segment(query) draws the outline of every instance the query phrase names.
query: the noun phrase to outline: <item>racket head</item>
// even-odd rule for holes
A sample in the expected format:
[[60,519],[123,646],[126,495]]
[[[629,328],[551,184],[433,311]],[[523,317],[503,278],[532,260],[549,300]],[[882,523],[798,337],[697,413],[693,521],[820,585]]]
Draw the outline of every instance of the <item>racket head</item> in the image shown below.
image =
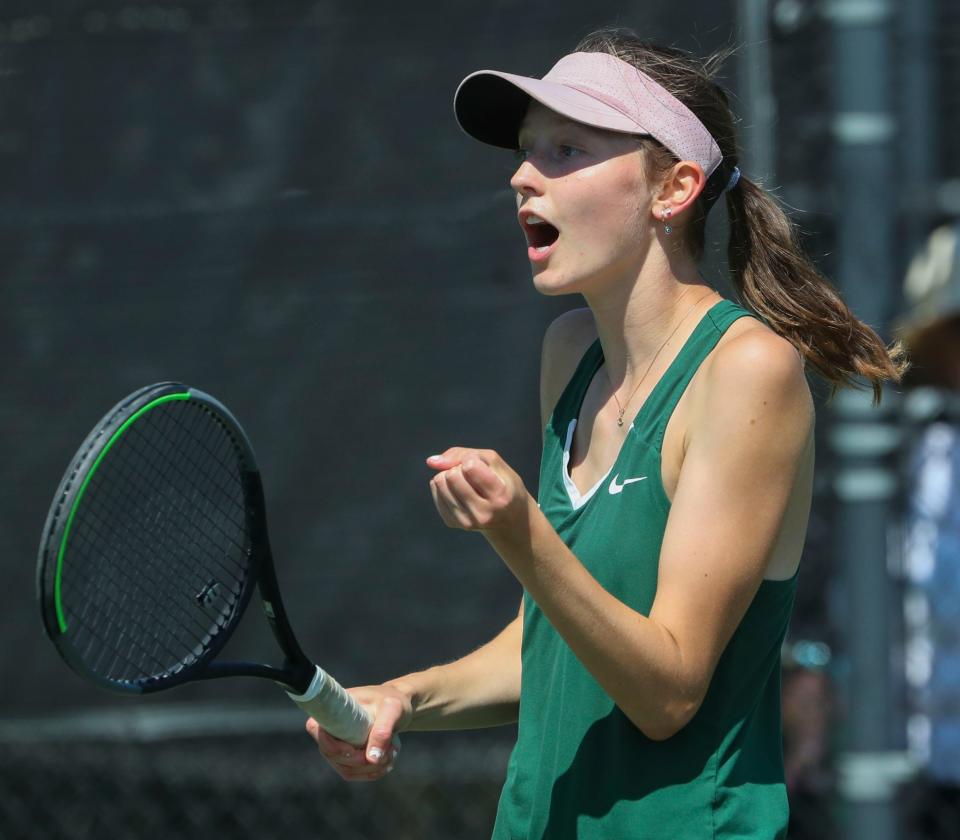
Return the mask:
[[179,383],[164,382],[142,388],[120,401],[90,432],[71,462],[59,486],[46,521],[38,554],[37,589],[45,631],[71,669],[104,688],[123,693],[145,693],[169,688],[199,675],[225,644],[248,603],[264,562],[269,562],[260,478],[252,448],[242,428],[226,407],[208,395]]

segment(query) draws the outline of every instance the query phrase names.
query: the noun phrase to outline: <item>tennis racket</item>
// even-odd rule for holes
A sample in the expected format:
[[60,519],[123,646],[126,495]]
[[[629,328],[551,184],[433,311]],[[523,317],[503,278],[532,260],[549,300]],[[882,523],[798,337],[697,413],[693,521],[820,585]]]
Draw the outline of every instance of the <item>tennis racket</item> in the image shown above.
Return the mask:
[[[295,703],[335,737],[357,745],[366,743],[371,717],[331,676],[305,656],[295,637],[282,602],[268,540],[262,483],[250,442],[229,409],[208,395],[178,383],[166,382],[144,387],[122,400],[94,428],[75,455],[57,491],[44,527],[38,560],[38,594],[46,632],[73,671],[109,690],[135,694],[161,691],[189,681],[230,676],[263,677],[281,684]],[[259,591],[264,612],[285,659],[281,666],[239,661],[214,661],[242,617],[255,587]]]

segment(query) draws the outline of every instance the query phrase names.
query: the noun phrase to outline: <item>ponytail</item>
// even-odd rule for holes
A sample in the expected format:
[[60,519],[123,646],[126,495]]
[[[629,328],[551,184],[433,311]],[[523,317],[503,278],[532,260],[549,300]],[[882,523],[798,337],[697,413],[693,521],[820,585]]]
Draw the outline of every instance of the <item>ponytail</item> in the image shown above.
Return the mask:
[[[874,330],[855,317],[829,282],[822,276],[800,247],[794,225],[776,202],[763,188],[741,176],[736,186],[726,192],[730,232],[728,256],[733,283],[743,304],[766,321],[772,329],[792,343],[815,371],[834,387],[859,386],[864,379],[873,389],[875,403],[879,402],[884,380],[900,381],[908,366],[903,346],[899,341],[888,348]],[[626,30],[613,28],[591,33],[578,44],[577,51],[603,52],[617,56],[652,77],[693,112],[716,140],[723,156],[721,184],[725,184],[738,160],[734,122],[726,92],[713,79],[733,49],[725,49],[702,61],[678,49],[653,44]],[[704,253],[706,218],[710,202],[702,194],[698,201],[699,210],[685,227],[682,245],[698,262]],[[639,138],[645,153],[649,181],[670,170],[677,158],[658,141],[646,136]]]
[[875,403],[879,403],[884,380],[900,381],[908,366],[905,350],[899,341],[888,347],[872,328],[857,319],[830,283],[823,277],[800,247],[795,226],[774,199],[759,185],[742,176],[736,187],[726,193],[730,233],[728,260],[733,283],[743,303],[763,319],[776,332],[791,342],[814,370],[834,387],[857,386],[863,379],[872,386]]

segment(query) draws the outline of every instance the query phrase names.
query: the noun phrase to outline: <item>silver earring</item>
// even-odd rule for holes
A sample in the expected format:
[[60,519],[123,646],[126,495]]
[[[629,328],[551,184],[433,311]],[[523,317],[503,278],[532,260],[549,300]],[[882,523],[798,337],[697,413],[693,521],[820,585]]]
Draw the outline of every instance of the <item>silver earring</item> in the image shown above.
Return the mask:
[[673,233],[673,229],[668,220],[669,220],[672,215],[672,209],[668,207],[662,210],[661,214],[661,218],[664,223],[664,234],[669,235]]

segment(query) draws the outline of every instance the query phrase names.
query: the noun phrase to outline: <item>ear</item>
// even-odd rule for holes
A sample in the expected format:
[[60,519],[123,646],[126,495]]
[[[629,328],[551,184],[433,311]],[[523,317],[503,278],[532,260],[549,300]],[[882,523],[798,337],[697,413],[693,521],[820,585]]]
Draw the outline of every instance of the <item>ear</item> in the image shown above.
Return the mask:
[[707,179],[701,165],[692,161],[679,161],[670,171],[655,194],[652,209],[655,219],[661,219],[664,210],[669,209],[674,219],[685,211],[698,197],[706,186]]

